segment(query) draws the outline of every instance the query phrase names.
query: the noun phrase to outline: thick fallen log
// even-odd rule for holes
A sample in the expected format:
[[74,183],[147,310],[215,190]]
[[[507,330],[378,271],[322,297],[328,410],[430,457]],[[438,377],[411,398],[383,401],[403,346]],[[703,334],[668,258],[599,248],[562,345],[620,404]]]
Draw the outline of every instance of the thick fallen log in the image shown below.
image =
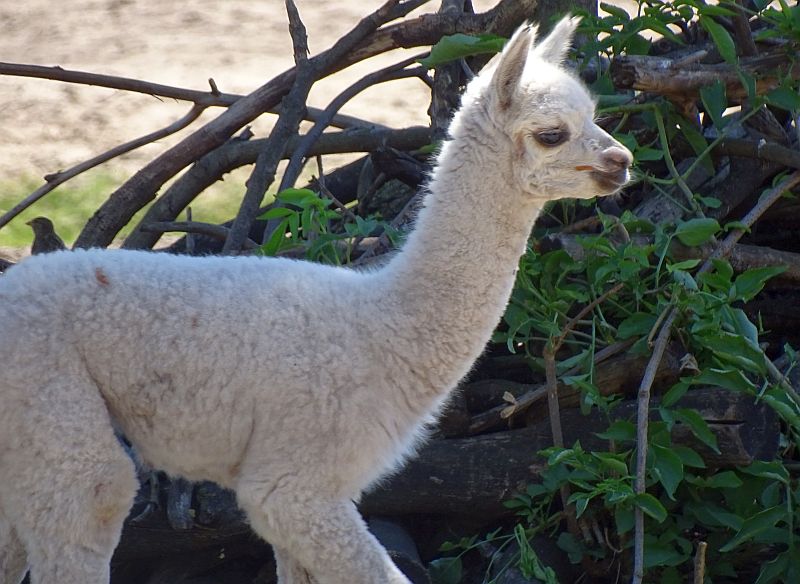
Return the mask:
[[[433,440],[399,473],[365,496],[359,506],[364,515],[397,516],[407,515],[466,516],[487,522],[509,513],[502,503],[519,490],[536,481],[546,462],[536,453],[552,444],[549,425],[544,421],[526,428],[467,438]],[[253,545],[263,545],[251,533],[236,505],[234,496],[210,483],[196,484],[192,504],[194,526],[177,532],[170,526],[163,503],[146,517],[127,522],[115,560],[119,565],[138,559],[175,556],[201,550],[210,554],[224,554],[229,558],[253,553]],[[698,409],[717,437],[720,452],[716,453],[700,444],[687,427],[677,423],[672,435],[675,443],[694,447],[710,467],[730,467],[747,464],[757,459],[772,460],[777,453],[779,430],[777,417],[771,409],[747,396],[718,389],[701,389],[688,393],[679,405]],[[561,412],[566,444],[572,444],[578,439],[586,450],[608,448],[607,443],[596,436],[608,424],[602,415],[583,416],[573,409]],[[636,404],[630,400],[614,409],[615,417],[634,420]],[[159,487],[159,502],[168,500],[169,481],[164,478]],[[146,503],[144,491],[133,515],[140,512]]]
[[[635,55],[616,56],[611,62],[610,73],[615,86],[621,89],[632,89],[645,92],[650,92],[673,97],[682,101],[696,100],[701,89],[720,81],[725,85],[728,99],[733,102],[738,103],[748,98],[747,90],[741,83],[737,68],[725,63],[710,64],[695,62],[688,62],[662,57]],[[763,94],[780,85],[781,80],[787,76],[796,77],[800,71],[782,52],[740,59],[739,68],[751,74],[757,74],[756,87],[757,94]]]

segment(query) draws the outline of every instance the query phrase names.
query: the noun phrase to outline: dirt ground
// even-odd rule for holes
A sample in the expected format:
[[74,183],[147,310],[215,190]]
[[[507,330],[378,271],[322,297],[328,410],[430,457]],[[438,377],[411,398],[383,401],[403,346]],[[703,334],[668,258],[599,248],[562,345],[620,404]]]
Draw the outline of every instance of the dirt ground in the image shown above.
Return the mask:
[[[58,3],[47,0],[26,0],[22,2],[0,2],[0,61],[52,66],[136,78],[169,85],[205,90],[211,77],[223,92],[248,93],[292,65],[291,48],[283,0],[194,0],[188,3],[175,0],[68,0]],[[188,111],[190,104],[159,100],[149,96],[44,80],[0,76],[0,181],[41,175],[71,166],[116,145],[171,123]],[[344,111],[393,127],[426,122],[427,90],[418,80],[406,80],[368,91],[348,105]],[[323,51],[364,16],[382,4],[382,0],[296,0],[306,26],[312,53]],[[378,66],[372,61],[350,69],[316,86],[310,104],[323,107],[339,91]],[[176,140],[171,138],[162,143],[150,145],[111,163],[111,169],[130,174]],[[257,136],[267,132],[272,121],[268,115],[253,126]],[[403,57],[400,53],[379,58],[384,66]],[[494,1],[475,2],[477,10],[494,5]],[[202,120],[219,114],[219,109],[210,109]],[[432,2],[423,10],[436,10],[439,2]]]

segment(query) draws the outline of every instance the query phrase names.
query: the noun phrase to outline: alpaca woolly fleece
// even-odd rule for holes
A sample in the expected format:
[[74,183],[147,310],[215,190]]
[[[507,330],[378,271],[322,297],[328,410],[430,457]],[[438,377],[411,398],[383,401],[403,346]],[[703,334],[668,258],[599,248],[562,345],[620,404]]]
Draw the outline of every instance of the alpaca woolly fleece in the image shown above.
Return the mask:
[[191,480],[212,480],[234,491],[254,530],[274,546],[280,584],[408,584],[359,516],[352,500],[410,456],[451,392],[477,359],[504,311],[533,222],[545,202],[563,196],[587,197],[612,193],[627,181],[631,154],[593,122],[593,103],[582,83],[560,66],[577,22],[566,18],[536,47],[533,27],[523,26],[467,89],[430,181],[424,207],[405,245],[384,268],[363,272],[285,259],[246,257],[182,257],[148,252],[99,250],[54,252],[26,260],[0,277],[0,349],[4,362],[0,381],[0,582],[17,584],[29,568],[33,584],[107,584],[109,562],[137,489],[134,467],[114,433],[123,432],[145,464]]

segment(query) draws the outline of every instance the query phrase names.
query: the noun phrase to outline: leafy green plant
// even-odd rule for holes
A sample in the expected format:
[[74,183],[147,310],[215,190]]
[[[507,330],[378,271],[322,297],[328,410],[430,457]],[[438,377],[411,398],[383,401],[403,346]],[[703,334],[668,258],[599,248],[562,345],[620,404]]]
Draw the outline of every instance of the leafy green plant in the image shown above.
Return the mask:
[[292,251],[300,251],[308,259],[338,265],[350,262],[354,244],[360,239],[378,234],[385,234],[393,244],[399,241],[399,232],[388,223],[375,217],[364,218],[345,211],[333,209],[333,201],[322,197],[312,190],[305,188],[290,188],[275,195],[278,204],[261,215],[258,219],[267,220],[278,220],[278,224],[260,249],[263,255],[276,255]]
[[[635,506],[641,509],[648,518],[644,565],[660,574],[658,581],[671,582],[692,563],[693,545],[682,533],[699,529],[712,542],[708,574],[722,576],[735,573],[729,552],[748,542],[784,547],[777,561],[765,565],[759,582],[773,582],[795,570],[789,558],[800,542],[796,525],[798,485],[779,462],[761,463],[750,469],[713,472],[694,449],[672,443],[672,429],[679,424],[688,428],[702,445],[717,451],[716,436],[696,411],[679,406],[679,398],[693,386],[713,385],[745,393],[770,404],[785,420],[788,438],[797,445],[799,404],[768,376],[768,360],[759,344],[759,329],[738,305],[753,298],[782,268],[756,268],[736,275],[726,260],[714,260],[713,269],[696,276],[699,260],[677,260],[671,250],[673,239],[690,246],[701,245],[723,230],[716,221],[705,219],[689,220],[669,229],[645,224],[627,213],[619,222],[627,231],[650,234],[652,244],[615,243],[613,237],[620,225],[607,219],[603,233],[579,239],[585,257],[576,260],[561,249],[544,254],[528,253],[521,264],[519,283],[505,317],[505,326],[494,338],[516,352],[524,351],[533,367],[539,366],[541,345],[561,330],[577,307],[590,301],[612,285],[624,281],[625,287],[606,305],[599,305],[582,331],[576,331],[560,357],[560,368],[585,363],[586,371],[574,385],[583,392],[585,405],[599,407],[613,417],[615,401],[598,401],[590,364],[597,350],[621,338],[639,339],[631,350],[648,352],[646,338],[666,307],[677,306],[682,316],[677,334],[696,364],[697,374],[684,377],[664,395],[657,409],[661,421],[650,423],[647,477],[648,493],[635,495],[631,473],[635,427],[632,421],[616,419],[600,437],[614,447],[607,451],[586,451],[580,444],[543,451],[548,463],[542,482],[509,503],[527,526],[541,520],[542,510],[551,504],[560,488],[568,484],[577,518],[611,525],[617,539],[612,545],[591,547],[565,533],[559,542],[574,557],[604,558],[613,549],[628,550]],[[749,493],[770,492],[769,499],[748,499],[741,494],[745,488]]]
[[[727,260],[718,259],[701,272],[701,259],[680,257],[677,244],[690,248],[713,244],[740,223],[722,224],[704,213],[720,207],[720,200],[688,188],[689,179],[701,166],[711,175],[717,170],[710,152],[765,105],[794,113],[800,108],[797,82],[787,77],[778,88],[757,95],[754,77],[740,68],[732,36],[718,21],[732,17],[734,6],[693,0],[674,2],[643,1],[636,16],[603,3],[604,17],[584,19],[583,30],[590,38],[601,35],[580,49],[584,67],[597,55],[646,54],[652,49],[651,32],[676,42],[689,21],[697,21],[726,63],[736,69],[749,99],[732,115],[726,88],[720,81],[699,90],[703,127],[687,118],[665,99],[642,101],[616,91],[603,67],[593,87],[600,94],[600,115],[614,121],[616,137],[634,152],[639,181],[667,197],[676,193],[688,219],[673,225],[653,225],[626,212],[619,219],[599,214],[600,234],[575,237],[578,250],[537,253],[533,246],[523,258],[509,306],[493,340],[513,353],[522,354],[533,370],[543,370],[542,350],[560,335],[576,313],[621,283],[621,290],[598,305],[566,336],[555,365],[562,381],[581,391],[583,411],[597,408],[608,417],[609,427],[598,436],[607,441],[607,450],[586,450],[578,443],[541,452],[547,463],[539,484],[531,485],[507,503],[520,522],[505,535],[518,550],[517,563],[521,568],[528,548],[519,533],[553,532],[569,511],[586,525],[598,525],[607,534],[605,540],[586,539],[564,530],[557,541],[574,563],[617,561],[625,572],[633,544],[634,509],[645,513],[644,563],[648,581],[670,583],[688,580],[699,540],[707,543],[706,581],[738,581],[741,555],[765,558],[757,571],[757,584],[800,581],[799,480],[780,459],[724,470],[709,468],[697,448],[673,443],[673,429],[686,427],[705,450],[718,451],[717,437],[699,413],[681,405],[681,398],[693,387],[713,386],[741,393],[773,408],[782,420],[783,452],[790,456],[800,449],[800,404],[796,395],[782,382],[760,344],[763,330],[743,309],[782,268],[774,267],[752,269],[736,274]],[[617,396],[604,396],[595,383],[593,364],[597,352],[622,340],[634,341],[631,351],[648,355],[650,338],[666,313],[674,308],[679,312],[674,334],[692,361],[692,368],[662,396],[654,408],[657,418],[649,424],[645,493],[637,495],[634,488],[635,421],[616,416]],[[798,39],[800,11],[783,3],[777,8],[760,3],[759,16],[771,26],[758,32],[758,38]],[[560,204],[549,211],[557,223],[569,224],[586,202]],[[694,151],[695,161],[679,170],[671,156],[677,142]],[[559,495],[566,486],[572,510],[555,510]],[[645,122],[634,129],[627,128],[633,116]],[[564,376],[565,371],[577,367],[581,373]]]

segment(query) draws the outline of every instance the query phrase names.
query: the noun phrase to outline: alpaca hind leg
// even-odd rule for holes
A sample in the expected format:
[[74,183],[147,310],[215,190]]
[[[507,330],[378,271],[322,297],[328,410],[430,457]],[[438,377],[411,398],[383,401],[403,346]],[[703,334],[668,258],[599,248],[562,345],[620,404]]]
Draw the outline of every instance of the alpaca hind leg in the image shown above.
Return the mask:
[[[240,503],[256,532],[267,540],[276,544],[309,573],[313,582],[320,584],[410,584],[410,582],[393,563],[386,551],[369,531],[351,501],[328,501],[307,497],[299,497],[297,490],[288,493],[285,488],[282,493],[274,491],[266,498],[244,488],[238,492]],[[293,576],[298,573],[295,564]]]
[[15,531],[12,527],[0,512],[0,582],[10,584],[19,584],[23,579],[27,571],[27,554]]
[[107,584],[109,580],[109,562],[119,539],[124,519],[132,504],[138,485],[133,464],[115,437],[104,400],[94,386],[86,380],[60,377],[37,388],[37,399],[29,401],[13,423],[17,438],[13,448],[7,450],[0,463],[0,495],[4,512],[27,551],[32,584]]

